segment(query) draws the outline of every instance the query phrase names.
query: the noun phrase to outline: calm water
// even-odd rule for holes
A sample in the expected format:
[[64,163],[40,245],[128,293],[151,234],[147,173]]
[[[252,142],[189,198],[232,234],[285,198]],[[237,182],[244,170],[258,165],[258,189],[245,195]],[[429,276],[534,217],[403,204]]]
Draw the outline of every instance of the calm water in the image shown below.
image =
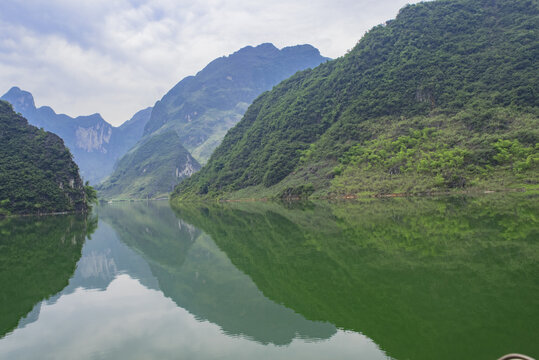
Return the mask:
[[495,359],[512,351],[539,357],[539,198],[519,193],[499,196],[371,200],[357,202],[292,204],[250,203],[182,207],[172,210],[166,202],[113,204],[99,207],[91,217],[65,216],[0,220],[0,359],[410,359]]

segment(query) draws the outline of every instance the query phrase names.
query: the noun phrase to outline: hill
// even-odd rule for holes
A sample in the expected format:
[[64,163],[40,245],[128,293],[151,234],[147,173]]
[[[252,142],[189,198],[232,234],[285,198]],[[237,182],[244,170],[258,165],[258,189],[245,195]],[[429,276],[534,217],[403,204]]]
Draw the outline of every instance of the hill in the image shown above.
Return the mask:
[[64,145],[62,139],[53,134],[29,125],[26,119],[15,113],[9,103],[0,100],[0,215],[84,211],[88,209],[87,189],[80,178],[77,165],[72,159],[72,155]]
[[175,129],[179,135],[182,143],[200,163],[205,163],[215,148],[220,144],[227,130],[238,122],[251,102],[259,95],[300,70],[314,67],[329,59],[320,55],[317,49],[309,45],[300,45],[278,49],[272,44],[266,43],[255,47],[247,46],[230,55],[215,59],[194,76],[186,77],[177,84],[159,101],[154,106],[151,116],[144,129],[144,136],[163,129]]
[[129,152],[118,161],[113,174],[97,187],[100,197],[107,199],[112,198],[136,199],[153,198],[166,195],[171,192],[176,184],[184,178],[189,176],[200,169],[200,165],[182,145],[178,136],[173,130],[148,137],[143,140]]
[[124,123],[119,127],[114,127],[108,123],[98,114],[73,118],[63,114],[57,114],[52,108],[45,106],[37,108],[32,94],[17,87],[13,87],[0,98],[11,103],[16,111],[21,113],[28,120],[30,124],[54,133],[62,138],[72,153],[76,162],[79,166],[82,177],[92,183],[97,183],[111,173],[116,160],[128,151],[142,137],[143,129],[151,114],[151,107],[138,112],[129,120]]
[[[184,168],[185,156],[166,156],[166,150],[156,145],[158,140],[152,138],[176,131],[177,137],[174,141],[174,150],[184,146],[196,160],[193,164],[193,170],[199,170],[199,163],[204,163],[218,144],[219,145],[228,129],[238,122],[245,111],[254,98],[299,70],[315,66],[328,59],[321,56],[318,50],[309,45],[304,45],[284,48],[280,50],[271,44],[263,44],[256,47],[248,46],[228,56],[216,59],[194,76],[190,76],[182,80],[152,107],[150,118],[144,127],[144,137],[125,157],[120,159],[113,173],[98,188],[100,196],[107,199],[114,198],[138,198],[165,194],[171,192],[173,188],[183,177],[171,177],[176,180],[172,185],[168,180],[177,170]],[[136,162],[150,157],[159,160],[150,167]],[[151,141],[157,146],[152,147],[154,153],[150,154],[148,146],[140,146]],[[147,169],[143,175],[135,170],[126,171],[126,163],[133,169]],[[145,177],[142,186],[139,175]],[[147,190],[137,190],[142,187]],[[140,150],[144,154],[137,154]]]
[[539,66],[536,60],[539,55],[538,32],[539,6],[537,1],[521,0],[440,0],[403,7],[396,18],[369,31],[350,52],[341,58],[297,74],[256,99],[236,126],[230,130],[205,167],[191,178],[178,186],[173,196],[180,200],[208,197],[323,196],[450,191],[454,189],[502,189],[510,187],[537,186],[539,177],[539,121]]

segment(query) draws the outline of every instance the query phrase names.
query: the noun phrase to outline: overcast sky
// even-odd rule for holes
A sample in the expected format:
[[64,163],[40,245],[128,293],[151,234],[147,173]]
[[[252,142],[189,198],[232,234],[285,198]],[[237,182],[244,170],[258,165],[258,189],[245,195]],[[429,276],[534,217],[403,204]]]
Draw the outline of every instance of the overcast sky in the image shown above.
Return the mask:
[[117,125],[130,118],[136,111],[152,105],[183,77],[194,74],[215,58],[232,53],[245,46],[271,42],[280,48],[298,44],[311,44],[319,49],[324,56],[335,58],[341,56],[357,42],[368,29],[395,17],[401,7],[413,0],[184,0],[0,0],[0,96],[15,85],[33,93],[38,106],[49,105],[58,112],[74,116],[100,112],[108,122]]

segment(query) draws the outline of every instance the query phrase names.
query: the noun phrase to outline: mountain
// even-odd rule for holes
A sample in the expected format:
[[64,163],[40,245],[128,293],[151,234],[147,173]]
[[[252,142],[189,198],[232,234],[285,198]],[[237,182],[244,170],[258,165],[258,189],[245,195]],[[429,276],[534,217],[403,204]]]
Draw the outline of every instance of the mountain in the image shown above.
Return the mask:
[[61,138],[56,135],[37,128],[28,124],[27,120],[14,112],[11,105],[4,101],[0,101],[0,215],[13,214],[45,213],[58,212],[86,211],[88,207],[86,189],[79,175],[78,168]]
[[151,198],[168,195],[177,183],[200,169],[200,165],[182,145],[180,139],[175,131],[170,130],[144,138],[139,144],[119,160],[115,167],[114,173],[98,186],[99,196],[103,198],[128,198],[132,199]]
[[111,173],[116,160],[130,149],[142,136],[144,127],[151,114],[151,108],[144,109],[136,113],[133,118],[118,127],[114,127],[108,123],[98,114],[73,118],[63,114],[56,114],[54,110],[47,106],[36,108],[32,94],[17,87],[13,87],[0,98],[11,103],[16,111],[21,113],[33,125],[55,133],[63,139],[66,145],[71,151],[84,179],[88,180],[92,183],[96,183]]
[[457,189],[505,189],[509,187],[537,186],[539,177],[539,96],[539,63],[533,60],[539,56],[538,17],[538,1],[518,0],[439,0],[405,6],[395,19],[371,29],[347,55],[311,70],[298,73],[255,100],[239,123],[231,129],[202,170],[176,188],[174,196],[178,199],[206,197],[254,197],[339,196],[368,194],[436,192]]
[[[199,163],[204,163],[221,141],[228,129],[238,122],[250,103],[260,94],[296,72],[303,69],[316,66],[329,59],[321,56],[318,50],[309,45],[287,47],[280,50],[271,44],[263,44],[255,47],[248,46],[228,56],[216,59],[194,76],[187,77],[174,86],[152,109],[150,118],[144,127],[144,138],[123,158],[119,160],[114,172],[98,188],[100,196],[104,198],[143,198],[154,195],[168,193],[173,189],[169,181],[164,179],[176,179],[172,186],[177,184],[184,176],[176,176],[192,165],[193,169],[187,170],[189,177],[193,170],[199,170]],[[168,133],[168,140],[172,140],[169,132],[176,132],[178,137],[172,151],[184,151],[178,149],[185,147],[197,161],[190,160],[184,164],[185,156],[168,156],[156,140],[152,140],[153,155],[147,152],[151,150],[147,144],[152,137]],[[137,162],[151,158],[157,161],[150,167]],[[141,150],[144,154],[136,154]]]
[[148,135],[164,128],[172,128],[177,131],[183,144],[199,162],[205,163],[215,148],[222,140],[227,130],[239,121],[250,103],[259,95],[298,71],[308,68],[313,68],[330,59],[321,56],[317,49],[309,45],[290,46],[279,50],[273,44],[265,43],[255,47],[247,46],[232,54],[214,60],[194,76],[186,77],[172,88],[162,99],[155,104],[150,119],[145,127],[144,134]]

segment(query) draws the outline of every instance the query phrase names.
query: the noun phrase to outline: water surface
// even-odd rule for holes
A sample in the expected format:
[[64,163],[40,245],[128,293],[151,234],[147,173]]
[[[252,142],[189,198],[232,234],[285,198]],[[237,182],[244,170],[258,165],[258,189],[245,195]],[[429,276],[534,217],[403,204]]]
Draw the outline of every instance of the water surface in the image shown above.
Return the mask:
[[165,202],[129,203],[100,206],[91,217],[69,216],[9,219],[0,221],[0,359],[254,359],[455,359],[459,358],[496,359],[505,353],[520,352],[538,356],[539,282],[539,198],[524,193],[475,197],[368,200],[358,202],[285,204],[258,203],[171,207]]

